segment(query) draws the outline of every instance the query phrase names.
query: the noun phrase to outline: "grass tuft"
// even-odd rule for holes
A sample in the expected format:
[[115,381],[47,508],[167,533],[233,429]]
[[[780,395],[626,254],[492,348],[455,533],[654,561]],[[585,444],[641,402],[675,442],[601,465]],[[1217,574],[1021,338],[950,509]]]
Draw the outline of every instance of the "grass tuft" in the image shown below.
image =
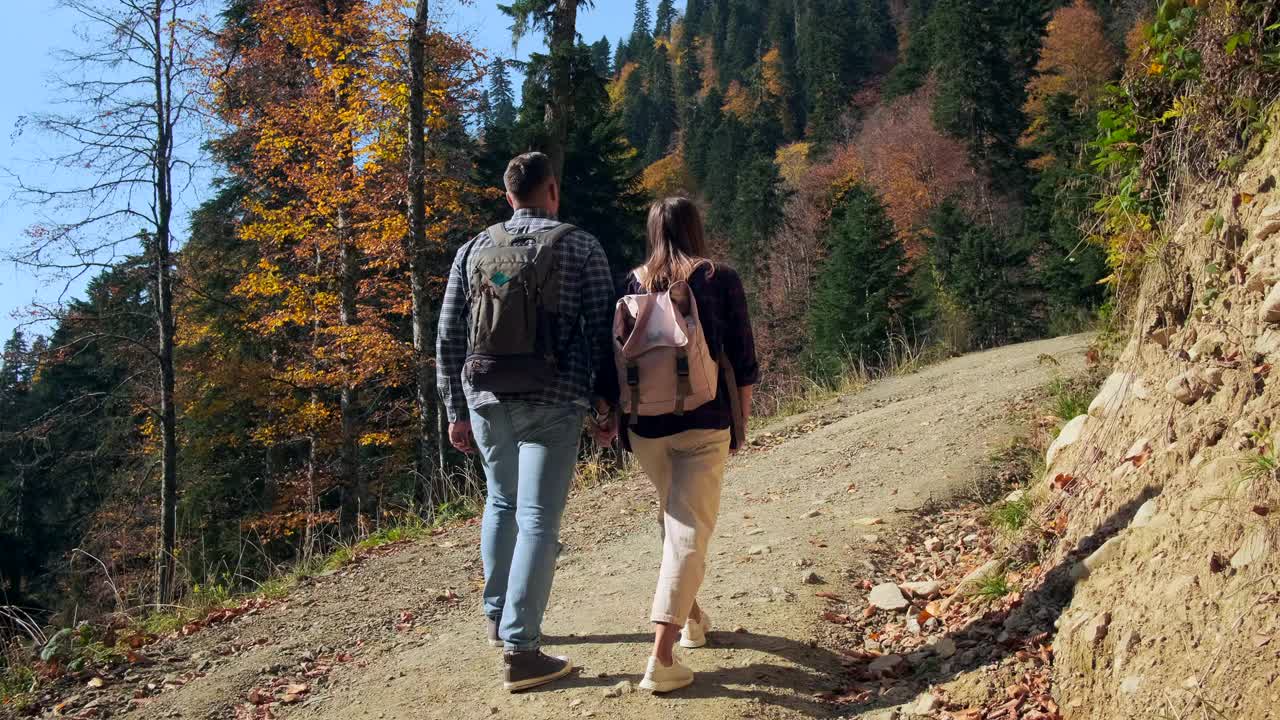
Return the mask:
[[980,579],[977,586],[975,595],[989,601],[995,601],[1011,593],[1012,588],[1004,572],[994,572]]
[[1031,522],[1033,515],[1033,504],[1028,498],[1024,497],[1017,500],[1000,502],[990,511],[989,520],[994,527],[1008,534],[1013,535],[1017,534]]
[[1068,421],[1076,417],[1087,413],[1092,394],[1089,387],[1062,377],[1057,377],[1050,382],[1047,388],[1049,399],[1048,409],[1056,417],[1064,421]]

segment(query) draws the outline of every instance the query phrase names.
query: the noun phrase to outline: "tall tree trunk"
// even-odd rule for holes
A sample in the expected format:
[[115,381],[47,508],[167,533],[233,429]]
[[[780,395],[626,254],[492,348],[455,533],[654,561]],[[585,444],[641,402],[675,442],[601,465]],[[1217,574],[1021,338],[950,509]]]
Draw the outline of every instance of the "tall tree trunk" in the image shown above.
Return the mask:
[[[348,123],[343,129],[344,135],[341,162],[341,203],[337,209],[336,223],[339,245],[339,322],[344,329],[358,326],[358,296],[361,260],[355,237],[350,199],[355,173],[355,134]],[[358,454],[359,420],[359,392],[353,377],[344,378],[339,395],[340,422],[341,426],[339,471],[344,490],[344,526],[360,533],[361,514],[371,510],[370,494],[366,479],[361,471]],[[345,113],[350,104],[348,79],[335,90],[335,113]],[[341,355],[347,373],[353,371],[353,358],[345,348]],[[348,5],[342,3],[339,12],[348,12]]]
[[416,396],[418,419],[419,471],[423,474],[429,496],[428,502],[434,505],[443,501],[447,490],[442,472],[438,472],[439,448],[437,444],[435,375],[432,361],[435,338],[435,318],[429,293],[431,269],[435,255],[426,235],[426,194],[427,154],[425,134],[426,112],[425,101],[427,28],[429,20],[429,0],[417,0],[409,41],[410,85],[409,118],[409,232],[413,338],[415,352]]
[[[343,380],[339,396],[341,431],[340,472],[347,499],[345,507],[348,522],[358,523],[360,515],[370,510],[369,493],[358,459],[359,409],[359,394],[353,378]],[[338,210],[338,229],[340,238],[339,293],[339,320],[342,327],[351,328],[358,324],[357,294],[361,260],[355,245],[348,208]],[[342,356],[347,372],[351,371],[352,360],[348,351],[343,351]],[[354,172],[354,166],[349,164],[347,172]]]
[[569,118],[571,114],[573,90],[572,83],[572,71],[573,57],[576,47],[576,17],[579,0],[555,0],[555,4],[550,42],[551,62],[551,99],[545,110],[545,119],[551,133],[550,144],[548,150],[557,178],[563,178],[566,151],[569,134]]
[[159,338],[158,359],[160,375],[160,402],[162,453],[161,466],[161,544],[159,550],[157,580],[157,603],[169,604],[174,597],[177,493],[177,455],[174,350],[175,322],[173,314],[171,240],[172,195],[171,170],[173,147],[173,134],[171,104],[172,78],[164,56],[159,52],[164,46],[163,31],[162,0],[154,0],[151,30],[156,50],[154,66],[156,138],[154,193],[158,222],[153,240],[156,278],[156,317]]

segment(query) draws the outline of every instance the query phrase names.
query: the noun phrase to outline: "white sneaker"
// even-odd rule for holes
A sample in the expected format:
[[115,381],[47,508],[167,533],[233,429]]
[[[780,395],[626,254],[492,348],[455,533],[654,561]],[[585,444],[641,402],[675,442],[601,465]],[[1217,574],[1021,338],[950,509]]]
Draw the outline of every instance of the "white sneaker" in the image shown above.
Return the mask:
[[662,665],[656,657],[650,656],[645,676],[639,684],[639,688],[656,693],[668,693],[688,686],[694,682],[694,673],[685,666],[673,654],[673,664],[669,666]]
[[683,627],[679,644],[683,648],[692,649],[704,647],[707,643],[706,635],[711,631],[711,619],[704,609],[701,614],[701,620],[696,622],[690,618]]

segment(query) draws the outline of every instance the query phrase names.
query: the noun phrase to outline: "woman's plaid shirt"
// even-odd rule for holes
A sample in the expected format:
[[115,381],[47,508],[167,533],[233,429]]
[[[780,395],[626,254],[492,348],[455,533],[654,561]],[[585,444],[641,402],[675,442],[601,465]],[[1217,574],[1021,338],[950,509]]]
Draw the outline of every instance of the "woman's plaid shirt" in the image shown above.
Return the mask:
[[[611,325],[616,294],[607,259],[597,239],[585,231],[577,230],[566,235],[555,244],[557,266],[561,275],[559,341],[560,369],[556,381],[537,393],[501,395],[473,390],[462,379],[462,368],[468,353],[469,293],[466,265],[472,251],[493,245],[486,231],[459,248],[452,265],[439,319],[437,347],[437,378],[438,386],[450,423],[469,419],[469,409],[503,401],[519,401],[537,404],[587,404],[596,369],[612,356]],[[518,209],[504,226],[512,234],[535,232],[560,225],[559,221],[544,210]]]

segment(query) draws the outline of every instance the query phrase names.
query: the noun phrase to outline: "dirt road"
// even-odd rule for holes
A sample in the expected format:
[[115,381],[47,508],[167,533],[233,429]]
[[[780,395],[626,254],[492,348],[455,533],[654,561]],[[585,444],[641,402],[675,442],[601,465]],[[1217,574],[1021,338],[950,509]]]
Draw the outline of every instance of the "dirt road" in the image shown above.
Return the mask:
[[831,590],[839,591],[857,550],[877,541],[876,533],[930,498],[946,498],[971,483],[992,451],[1008,437],[1008,403],[1043,386],[1056,371],[1047,354],[1069,371],[1081,367],[1085,339],[1077,336],[1015,346],[950,360],[915,374],[883,380],[860,392],[770,427],[763,446],[731,461],[709,575],[700,599],[717,626],[706,649],[682,652],[686,663],[699,674],[696,686],[664,698],[636,692],[607,697],[620,682],[640,680],[651,637],[646,620],[659,558],[651,493],[643,478],[581,491],[571,500],[563,553],[545,626],[549,652],[571,655],[580,670],[565,681],[526,694],[510,695],[500,689],[500,654],[485,645],[478,605],[478,533],[473,524],[306,584],[279,606],[159,647],[177,687],[143,703],[131,717],[234,718],[251,690],[341,656],[326,677],[313,679],[303,701],[273,708],[274,717],[355,720],[363,718],[465,720],[473,718],[654,718],[677,712],[683,719],[831,717],[833,710],[813,696],[834,686],[840,663],[818,638],[819,601],[803,576],[815,571]]

